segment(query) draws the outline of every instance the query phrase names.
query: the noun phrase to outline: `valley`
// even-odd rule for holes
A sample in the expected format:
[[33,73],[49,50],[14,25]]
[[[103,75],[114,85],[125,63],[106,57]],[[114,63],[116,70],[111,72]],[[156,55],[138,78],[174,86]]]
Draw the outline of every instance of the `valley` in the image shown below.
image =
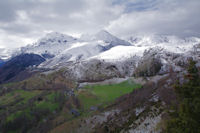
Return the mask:
[[200,0],[0,0],[0,133],[200,133],[200,14]]
[[[135,89],[141,88],[141,85],[135,83],[130,79],[116,84],[98,85],[100,84],[92,85],[87,85],[77,89],[75,88],[68,89],[58,88],[54,88],[47,90],[45,89],[47,86],[43,86],[44,90],[43,88],[27,89],[20,88],[9,91],[0,96],[0,108],[1,124],[1,128],[3,132],[33,132],[37,131],[42,132],[46,132],[52,130],[58,126],[64,124],[73,122],[81,119],[85,119],[91,115],[100,113],[101,112],[113,104],[117,98],[131,92]],[[52,126],[46,127],[48,123]],[[73,129],[68,130],[71,132]],[[12,86],[11,84],[6,86]]]

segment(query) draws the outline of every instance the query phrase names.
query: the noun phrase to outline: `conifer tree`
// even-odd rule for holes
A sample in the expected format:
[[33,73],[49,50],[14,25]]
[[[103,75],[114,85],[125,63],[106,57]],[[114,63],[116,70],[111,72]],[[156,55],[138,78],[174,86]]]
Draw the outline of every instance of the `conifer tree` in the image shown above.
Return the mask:
[[171,113],[171,118],[168,122],[167,124],[167,128],[166,132],[169,133],[200,133],[200,80],[198,70],[195,64],[197,64],[192,60],[190,60],[189,62],[188,71],[187,69],[188,73],[185,77],[187,80],[187,82],[182,85],[179,84],[175,85],[175,89],[177,93],[180,103],[178,107],[175,111],[176,112]]

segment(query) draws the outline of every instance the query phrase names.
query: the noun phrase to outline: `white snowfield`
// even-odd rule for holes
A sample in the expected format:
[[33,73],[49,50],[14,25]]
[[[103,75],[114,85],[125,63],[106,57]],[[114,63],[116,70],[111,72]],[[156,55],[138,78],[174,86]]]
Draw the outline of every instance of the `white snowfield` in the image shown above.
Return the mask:
[[[200,38],[193,37],[187,38],[182,39],[174,36],[163,36],[159,35],[130,37],[126,40],[120,39],[103,30],[94,35],[83,35],[79,38],[75,38],[70,36],[55,32],[47,34],[46,36],[38,40],[35,44],[20,48],[20,50],[15,50],[15,52],[3,49],[0,49],[0,58],[5,59],[9,58],[15,53],[14,55],[22,53],[33,53],[38,54],[44,57],[44,55],[49,55],[53,57],[45,59],[47,60],[38,67],[53,67],[70,62],[70,61],[75,62],[85,60],[96,59],[110,61],[116,61],[125,60],[133,56],[142,57],[144,52],[149,49],[154,49],[158,52],[164,52],[162,51],[179,54],[189,55],[193,49],[195,45],[200,44]],[[164,63],[168,63],[163,57],[162,62]]]
[[111,49],[101,53],[91,58],[93,58],[102,59],[110,61],[114,60],[118,61],[119,60],[123,60],[129,58],[133,56],[142,56],[144,51],[145,51],[146,47],[129,46],[124,46],[118,45],[120,46],[116,46],[112,48]]

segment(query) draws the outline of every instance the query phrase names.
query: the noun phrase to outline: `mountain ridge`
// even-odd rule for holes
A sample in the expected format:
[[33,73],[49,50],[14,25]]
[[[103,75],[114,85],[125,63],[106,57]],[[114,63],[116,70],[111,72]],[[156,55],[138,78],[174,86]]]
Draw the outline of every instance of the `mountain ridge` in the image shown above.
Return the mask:
[[[34,44],[23,47],[13,50],[1,49],[0,52],[1,57],[8,58],[10,58],[17,55],[17,54],[24,53],[33,53],[42,55],[43,54],[57,55],[61,53],[63,51],[69,48],[77,47],[82,46],[86,43],[90,43],[90,45],[97,43],[106,50],[119,45],[129,46],[133,46],[142,47],[146,49],[150,47],[156,46],[160,46],[166,48],[171,51],[174,50],[173,52],[180,51],[183,46],[182,51],[185,50],[184,52],[191,48],[195,43],[200,43],[200,38],[195,37],[191,37],[182,39],[175,36],[154,35],[150,36],[141,36],[129,37],[128,39],[124,40],[118,38],[114,36],[108,32],[104,30],[102,30],[97,33],[93,35],[88,35],[88,39],[83,39],[83,37],[77,38],[75,38],[71,36],[56,32],[49,33],[45,36],[41,38],[35,43]],[[183,45],[187,45],[189,47],[187,47]],[[110,43],[109,45],[107,44]]]
[[[84,61],[89,62],[94,59],[99,60],[104,60],[108,62],[116,62],[126,60],[133,57],[138,59],[138,63],[144,55],[144,53],[150,49],[154,49],[154,53],[159,55],[159,57],[163,64],[165,64],[167,56],[166,52],[167,53],[180,54],[185,57],[189,57],[193,56],[192,51],[198,51],[198,44],[200,44],[200,38],[193,37],[187,38],[182,39],[175,36],[152,35],[152,36],[142,36],[129,37],[129,39],[125,40],[120,39],[114,36],[108,32],[104,30],[92,35],[88,35],[89,39],[83,39],[83,37],[77,38],[72,37],[61,33],[55,32],[50,33],[45,36],[32,45],[22,47],[15,52],[9,55],[10,57],[26,53],[30,53],[37,54],[46,59],[47,60],[38,66],[40,68],[49,68],[54,69],[64,67],[71,62],[75,62]],[[0,53],[1,54],[6,54],[4,49],[4,53]]]

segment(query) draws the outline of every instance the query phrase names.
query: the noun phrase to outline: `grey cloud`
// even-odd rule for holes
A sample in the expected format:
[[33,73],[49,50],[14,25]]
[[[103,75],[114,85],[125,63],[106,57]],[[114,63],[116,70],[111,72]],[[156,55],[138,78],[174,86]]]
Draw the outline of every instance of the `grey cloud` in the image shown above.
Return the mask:
[[2,30],[6,31],[11,34],[16,34],[16,30],[17,32],[18,33],[20,34],[21,32],[21,34],[28,33],[31,31],[30,27],[28,25],[18,24],[11,24],[13,25],[5,26],[1,27]]
[[159,0],[117,0],[112,2],[114,3],[112,4],[119,5],[123,5],[125,6],[124,13],[129,13],[133,11],[142,11],[156,9],[156,6],[159,2]]
[[[5,40],[13,41],[12,44],[20,42],[13,39],[6,39],[6,36],[14,36],[11,38],[21,38],[18,40],[24,40],[41,37],[46,31],[55,31],[67,33],[75,33],[96,32],[102,29],[106,29],[112,33],[119,36],[127,36],[133,34],[172,34],[180,36],[200,36],[200,21],[199,14],[200,0],[0,0],[0,33],[4,38],[0,37],[0,42],[5,44],[9,43],[1,40]],[[27,42],[25,41],[20,43],[23,44]]]
[[13,9],[14,5],[9,1],[5,1],[7,0],[3,1],[5,0],[1,1],[0,4],[0,21],[6,22],[15,20],[16,15],[15,12],[14,7]]

